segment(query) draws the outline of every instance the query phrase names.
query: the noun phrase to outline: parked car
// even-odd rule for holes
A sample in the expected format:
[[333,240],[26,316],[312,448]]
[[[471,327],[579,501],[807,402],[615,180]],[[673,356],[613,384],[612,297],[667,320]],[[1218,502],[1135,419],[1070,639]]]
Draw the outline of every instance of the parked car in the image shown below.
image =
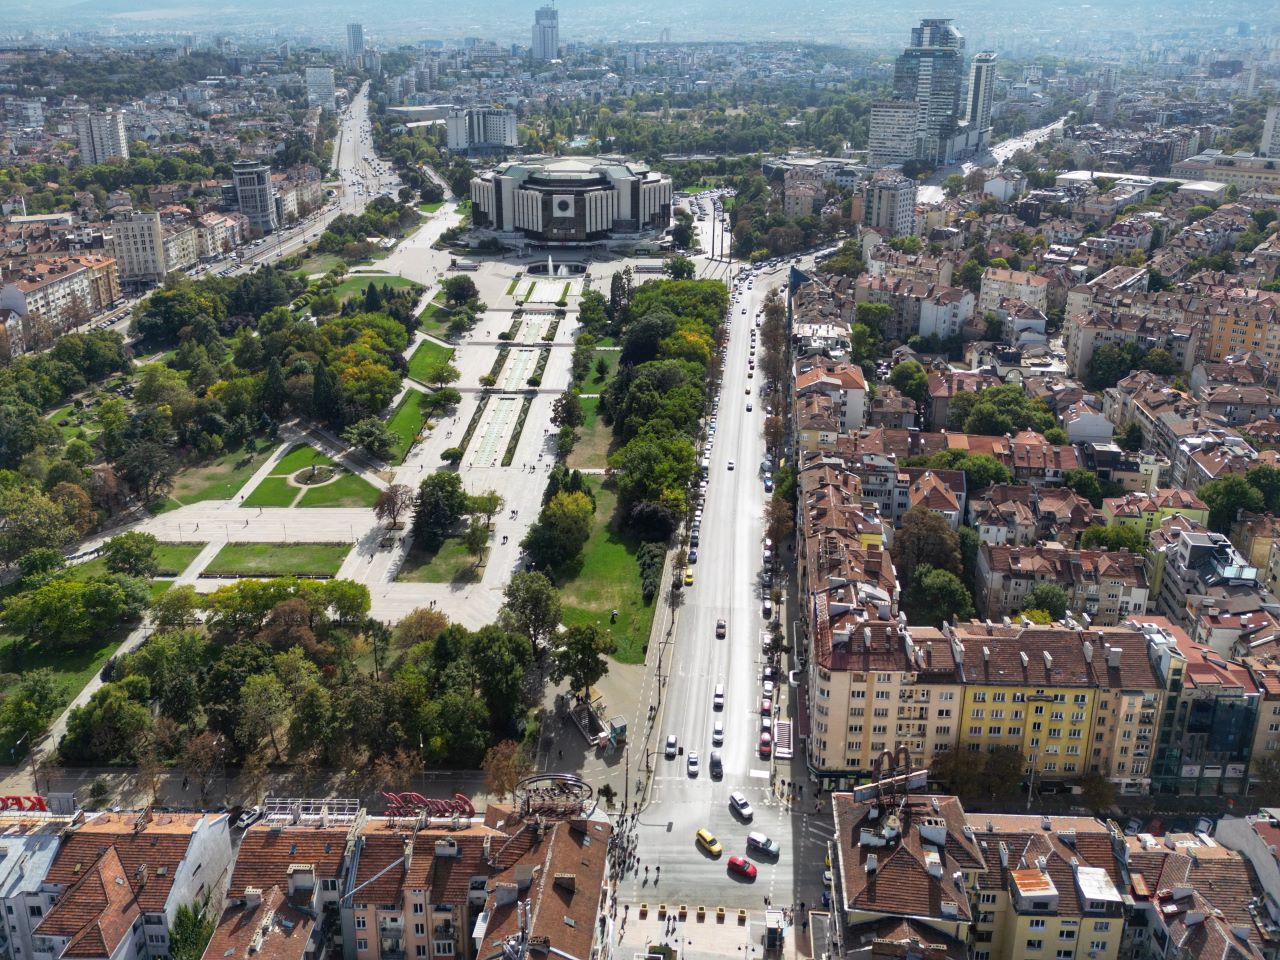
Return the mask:
[[254,806],[245,809],[235,823],[236,828],[242,830],[247,828],[260,818],[262,812],[259,807]]

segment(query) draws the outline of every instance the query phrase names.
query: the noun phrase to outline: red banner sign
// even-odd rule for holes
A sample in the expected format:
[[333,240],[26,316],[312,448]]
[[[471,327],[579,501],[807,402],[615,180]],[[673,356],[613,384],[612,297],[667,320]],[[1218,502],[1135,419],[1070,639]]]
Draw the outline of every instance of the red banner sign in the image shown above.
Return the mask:
[[10,795],[8,796],[0,796],[0,811],[37,812],[49,812],[45,797],[34,795]]
[[471,818],[475,815],[475,810],[470,800],[464,795],[455,792],[453,799],[427,798],[416,792],[392,793],[383,791],[383,796],[386,803],[386,815],[391,816],[416,816],[421,813],[434,817],[447,817],[458,816]]

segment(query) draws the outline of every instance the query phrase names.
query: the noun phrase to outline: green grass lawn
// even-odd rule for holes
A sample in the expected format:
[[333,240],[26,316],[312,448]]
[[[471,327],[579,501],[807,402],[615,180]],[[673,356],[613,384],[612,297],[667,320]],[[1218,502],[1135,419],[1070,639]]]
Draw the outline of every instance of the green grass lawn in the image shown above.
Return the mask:
[[[589,392],[600,392],[616,372],[621,352],[616,350],[595,350],[591,370],[587,380],[587,388]],[[607,371],[603,377],[596,372],[596,365],[601,358],[609,365]]]
[[424,383],[424,376],[434,364],[448,362],[454,354],[454,348],[447,347],[430,340],[424,340],[415,350],[410,359],[408,365],[409,376]]
[[340,256],[326,253],[312,255],[303,261],[296,273],[306,277],[319,274],[326,274],[344,262]]
[[206,568],[205,573],[215,575],[271,576],[310,575],[316,576],[335,575],[352,547],[348,544],[318,543],[269,544],[253,543],[230,543],[223,547]]
[[172,543],[162,543],[158,545],[155,554],[158,565],[158,576],[167,577],[174,577],[179,575],[189,566],[206,544],[201,542],[176,544]]
[[468,554],[460,538],[448,538],[437,552],[431,553],[415,548],[410,551],[396,578],[399,582],[430,583],[467,583],[479,580],[483,572],[483,567],[476,567],[476,558]]
[[379,491],[361,477],[350,473],[346,473],[331,483],[320,485],[306,491],[297,503],[297,507],[304,508],[327,507],[364,507],[371,508],[378,497]]
[[428,304],[419,316],[420,328],[424,333],[435,334],[440,334],[447,330],[452,311],[439,304],[433,302]]
[[241,504],[241,508],[286,507],[290,507],[301,492],[299,488],[289,483],[288,478],[283,476],[270,476],[263,479]]
[[330,457],[313,447],[305,444],[299,444],[292,449],[272,468],[271,476],[289,476],[301,469],[314,465],[321,466],[331,466],[335,463]]
[[[566,625],[593,623],[603,632],[612,635],[617,646],[614,658],[623,663],[643,663],[656,605],[644,601],[635,553],[640,544],[638,540],[620,530],[614,519],[616,496],[612,490],[601,486],[599,477],[592,476],[587,478],[596,492],[597,508],[592,533],[580,557],[568,567],[557,572],[555,579],[561,590],[563,621]],[[618,622],[610,624],[610,614],[615,608],[618,612]]]
[[584,416],[584,425],[578,429],[578,440],[567,462],[571,468],[582,469],[604,469],[607,465],[607,457],[611,450],[614,439],[611,428],[603,422],[598,411],[600,401],[598,397],[585,397],[580,401]]
[[184,468],[175,477],[169,496],[160,506],[158,512],[175,509],[180,506],[211,500],[225,500],[233,498],[243,485],[263,463],[274,450],[269,446],[249,454],[242,450],[230,452],[205,463]]
[[358,294],[362,296],[371,281],[380,289],[385,285],[393,289],[408,288],[420,288],[421,285],[413,281],[399,276],[386,274],[362,274],[350,276],[341,282],[333,291],[336,298],[341,302]]
[[520,281],[519,278],[512,280],[506,291],[506,295],[509,296],[513,295],[516,291]]
[[390,462],[398,464],[403,462],[426,422],[427,416],[421,407],[421,403],[425,395],[415,389],[410,389],[388,422],[388,429],[397,437],[393,447]]
[[419,210],[425,213],[430,214],[434,213],[440,209],[444,204],[444,201],[437,201],[428,203],[424,202],[419,203],[418,206]]

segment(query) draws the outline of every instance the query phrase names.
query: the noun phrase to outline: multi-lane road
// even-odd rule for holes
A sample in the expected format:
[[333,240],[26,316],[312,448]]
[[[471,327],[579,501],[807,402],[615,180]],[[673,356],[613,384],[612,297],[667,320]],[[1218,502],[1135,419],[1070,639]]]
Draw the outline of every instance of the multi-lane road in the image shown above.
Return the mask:
[[[708,448],[708,479],[692,586],[684,587],[673,641],[664,658],[663,685],[652,754],[630,758],[633,771],[652,771],[648,797],[638,825],[639,871],[622,882],[620,897],[633,901],[760,907],[767,896],[774,904],[815,903],[820,899],[823,856],[830,829],[810,804],[784,805],[774,787],[791,776],[789,762],[773,768],[771,758],[760,756],[762,680],[768,622],[762,610],[767,591],[762,585],[765,492],[762,479],[764,402],[760,396],[761,375],[749,371],[754,325],[768,291],[780,287],[787,273],[782,267],[741,282],[731,310],[714,433]],[[749,831],[760,831],[781,845],[780,855],[769,859],[745,847]],[[726,868],[729,856],[747,856],[759,871],[753,882],[734,875]],[[695,844],[696,830],[706,827],[721,841],[724,854],[713,858]],[[726,276],[730,284],[742,265],[715,264],[699,257],[701,275]],[[730,809],[729,798],[734,791],[744,794],[754,810],[751,823]],[[719,754],[723,774],[711,777],[711,752]],[[678,755],[669,760],[665,747],[668,736],[676,737]],[[712,702],[717,685],[724,685],[723,710]],[[716,722],[723,724],[722,744],[713,742]],[[698,755],[698,772],[690,771],[689,753]],[[718,621],[725,620],[725,637],[717,637]],[[710,218],[698,227],[715,230]]]

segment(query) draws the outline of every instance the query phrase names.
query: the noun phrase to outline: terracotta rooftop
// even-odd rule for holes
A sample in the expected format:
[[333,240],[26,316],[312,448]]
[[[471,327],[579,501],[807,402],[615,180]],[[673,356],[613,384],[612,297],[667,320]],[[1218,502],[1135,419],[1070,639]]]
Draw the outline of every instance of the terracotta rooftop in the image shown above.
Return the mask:
[[259,892],[260,899],[254,904],[234,903],[225,910],[202,956],[202,960],[299,960],[306,954],[316,922],[314,915],[291,905],[278,885]]

